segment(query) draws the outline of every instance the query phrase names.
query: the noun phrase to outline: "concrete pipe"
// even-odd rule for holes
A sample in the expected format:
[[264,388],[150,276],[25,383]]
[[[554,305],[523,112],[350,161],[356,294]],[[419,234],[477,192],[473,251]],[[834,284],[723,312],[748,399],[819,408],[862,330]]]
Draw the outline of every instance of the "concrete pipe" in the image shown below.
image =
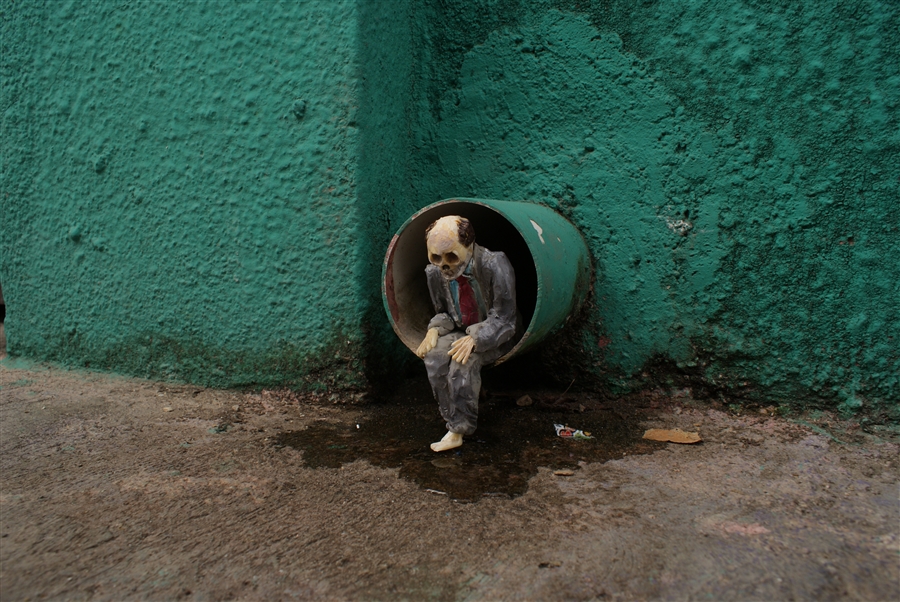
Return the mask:
[[432,222],[446,215],[459,215],[470,220],[475,230],[477,243],[491,250],[505,252],[515,271],[518,308],[527,327],[516,345],[494,363],[499,364],[531,348],[561,327],[583,305],[591,280],[590,256],[582,236],[574,226],[553,210],[539,204],[483,199],[447,199],[426,207],[408,219],[394,236],[388,248],[383,267],[382,294],[386,311],[395,332],[410,350],[415,351],[425,335],[427,325],[434,313],[428,292],[424,270],[428,262],[424,231]]

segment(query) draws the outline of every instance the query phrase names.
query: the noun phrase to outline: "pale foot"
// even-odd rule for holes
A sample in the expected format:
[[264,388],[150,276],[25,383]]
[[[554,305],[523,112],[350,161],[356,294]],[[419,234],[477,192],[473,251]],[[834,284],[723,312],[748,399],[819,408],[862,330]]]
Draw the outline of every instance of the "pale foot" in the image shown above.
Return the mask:
[[444,451],[456,448],[461,446],[463,442],[463,435],[460,434],[447,431],[449,432],[438,442],[432,443],[430,446],[433,451],[438,452]]

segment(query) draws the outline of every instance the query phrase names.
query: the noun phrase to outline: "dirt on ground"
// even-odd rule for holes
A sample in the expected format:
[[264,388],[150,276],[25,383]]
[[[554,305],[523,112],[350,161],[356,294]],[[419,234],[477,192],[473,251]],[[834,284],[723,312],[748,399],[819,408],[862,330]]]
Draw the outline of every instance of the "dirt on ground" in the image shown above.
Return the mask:
[[[692,398],[689,390],[657,390],[616,400],[594,399],[588,391],[568,396],[536,391],[493,391],[485,395],[479,432],[458,451],[439,456],[426,449],[444,433],[435,405],[415,382],[379,404],[350,405],[338,394],[222,391],[27,364],[8,357],[0,366],[0,593],[2,601],[54,599],[259,600],[617,600],[621,599],[734,600],[900,600],[900,501],[897,432],[889,426],[861,426],[823,414],[781,417],[773,407],[735,413]],[[645,441],[640,436],[650,427],[699,432],[703,442],[688,445]],[[553,429],[556,422],[593,430],[590,440],[562,440]]]

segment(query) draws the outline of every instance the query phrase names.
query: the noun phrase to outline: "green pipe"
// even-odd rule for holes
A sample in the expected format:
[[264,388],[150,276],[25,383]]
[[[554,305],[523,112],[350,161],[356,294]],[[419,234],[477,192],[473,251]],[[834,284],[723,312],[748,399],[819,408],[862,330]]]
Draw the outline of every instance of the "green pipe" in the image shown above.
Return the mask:
[[583,304],[591,284],[590,255],[582,236],[570,222],[548,207],[532,203],[483,199],[446,199],[420,210],[402,225],[389,244],[383,265],[382,294],[385,309],[393,328],[403,343],[413,352],[420,345],[434,311],[429,298],[424,270],[428,262],[425,241],[425,228],[444,215],[460,215],[470,220],[475,230],[477,243],[493,251],[502,251],[507,254],[516,273],[517,303],[527,329],[513,349],[494,363],[498,364],[535,346],[562,326]]

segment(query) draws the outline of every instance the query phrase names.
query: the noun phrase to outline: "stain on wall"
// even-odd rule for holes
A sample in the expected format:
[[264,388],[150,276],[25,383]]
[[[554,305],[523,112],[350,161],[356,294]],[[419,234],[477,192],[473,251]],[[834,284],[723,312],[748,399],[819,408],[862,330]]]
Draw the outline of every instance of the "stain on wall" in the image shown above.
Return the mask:
[[587,239],[595,264],[594,293],[587,313],[542,360],[568,378],[617,391],[642,384],[653,366],[668,363],[713,389],[799,404],[820,403],[848,411],[897,411],[900,394],[900,119],[900,8],[883,0],[671,3],[606,0],[429,0],[425,2],[347,2],[253,3],[22,3],[2,9],[2,128],[4,151],[0,275],[9,307],[7,326],[11,353],[209,384],[315,384],[362,387],[408,361],[382,314],[378,283],[381,258],[391,235],[412,212],[442,198],[461,196],[533,201],[552,206],[575,223]]

